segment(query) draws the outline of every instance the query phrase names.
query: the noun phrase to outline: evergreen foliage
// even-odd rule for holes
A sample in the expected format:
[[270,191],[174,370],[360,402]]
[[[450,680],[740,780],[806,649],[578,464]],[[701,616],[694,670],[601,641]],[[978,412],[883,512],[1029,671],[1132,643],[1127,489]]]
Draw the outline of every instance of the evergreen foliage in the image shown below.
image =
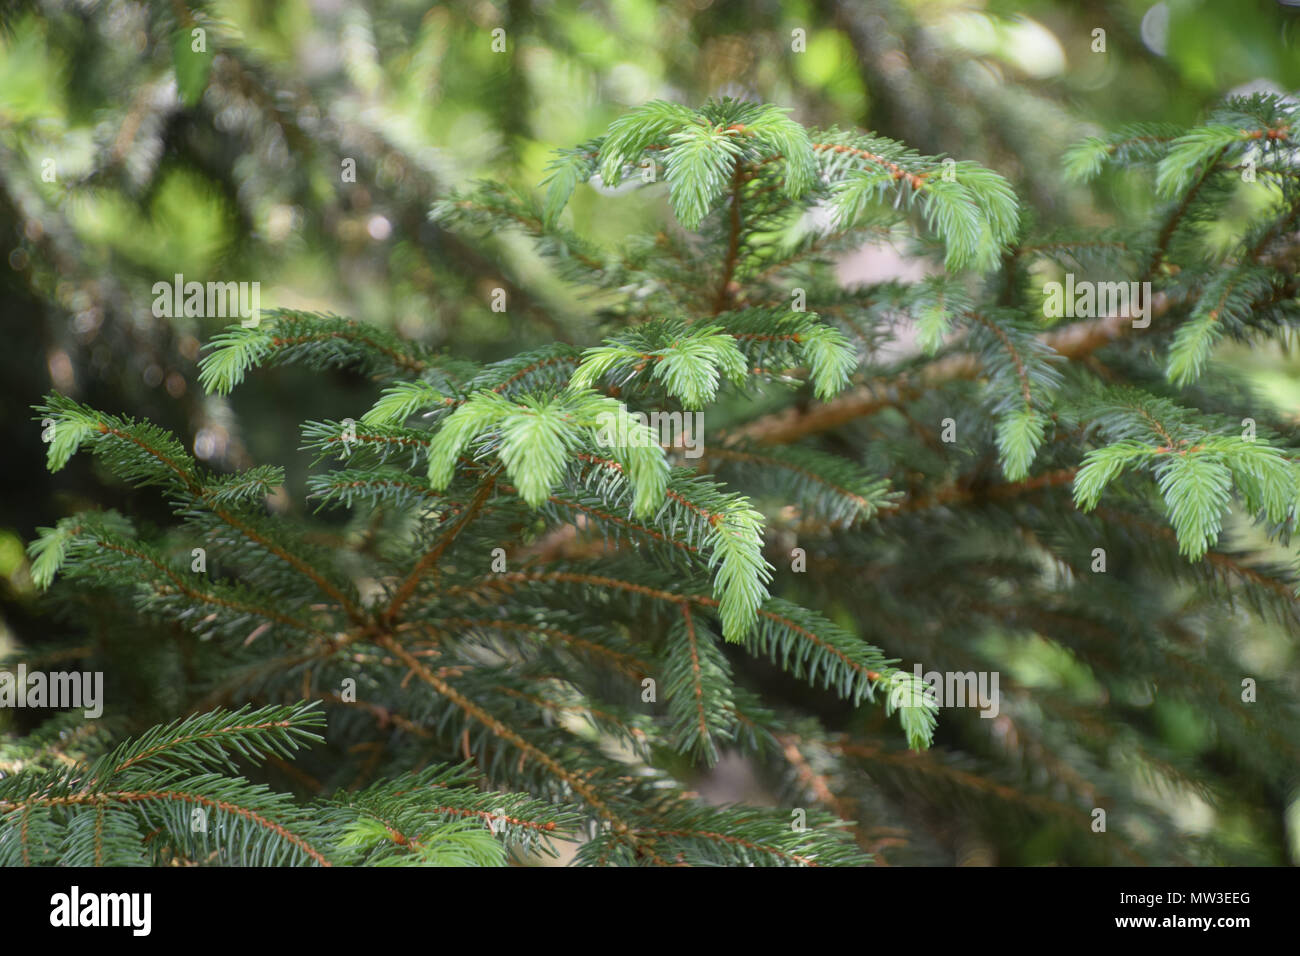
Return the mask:
[[318,740],[325,720],[315,704],[212,711],[154,728],[90,762],[56,761],[52,748],[42,748],[23,760],[21,771],[0,781],[0,806],[8,823],[0,832],[0,865],[126,866],[191,861],[220,865],[502,865],[508,846],[549,851],[552,834],[572,834],[577,816],[523,795],[486,793],[472,785],[472,775],[463,767],[436,767],[399,775],[362,790],[298,807],[291,797],[238,777],[235,757],[256,763],[272,756],[291,758],[294,750]]
[[[614,297],[602,343],[583,349],[559,343],[486,365],[433,353],[357,320],[282,309],[216,337],[201,364],[205,388],[227,395],[260,367],[357,368],[374,382],[374,404],[351,419],[306,422],[301,446],[318,456],[309,494],[344,530],[267,508],[285,473],[273,465],[214,475],[165,430],[50,394],[35,415],[53,421],[49,469],[86,450],[122,483],[158,488],[176,523],[158,533],[111,511],[68,516],[30,546],[36,580],[174,628],[179,674],[178,713],[201,701],[260,708],[213,711],[154,729],[92,761],[51,768],[43,751],[0,782],[0,862],[495,863],[573,838],[579,864],[855,864],[869,861],[895,822],[925,829],[907,810],[910,793],[979,803],[991,827],[1054,819],[1063,853],[1080,862],[1232,860],[1228,837],[1173,845],[1165,790],[1217,791],[1213,756],[1245,767],[1258,782],[1250,807],[1276,806],[1295,771],[1300,720],[1281,677],[1232,664],[1230,623],[1242,608],[1297,633],[1297,569],[1276,566],[1300,513],[1300,464],[1294,427],[1213,368],[1219,340],[1280,338],[1297,320],[1297,108],[1279,97],[1234,98],[1192,130],[1132,129],[1084,141],[1066,162],[1075,176],[1146,175],[1164,203],[1153,220],[1082,236],[1035,235],[1006,180],[978,164],[925,155],[879,135],[806,128],[773,106],[722,99],[697,108],[650,102],[555,161],[541,195],[516,194],[492,182],[436,201],[431,217],[450,232],[522,231],[579,293]],[[585,182],[609,189],[634,181],[665,191],[677,228],[602,249],[564,226],[564,207]],[[833,251],[872,237],[909,241],[943,273],[925,281],[840,289],[829,263]],[[1096,282],[1152,283],[1150,325],[1123,313],[1045,320],[1043,282],[1064,268]],[[781,781],[782,808],[710,807],[690,794],[690,771],[735,750]],[[322,736],[329,751],[321,774],[340,795],[305,805],[236,775],[238,762],[280,758]],[[932,703],[904,658],[944,672],[1002,671],[1001,715],[991,720]],[[1203,767],[1172,759],[1145,734],[1152,696],[1205,713],[1213,740]],[[705,414],[703,458],[661,440],[635,413]],[[1264,210],[1245,232],[1213,249],[1204,236],[1248,190]],[[1017,647],[1045,639],[1060,656],[1058,675],[1017,670]],[[878,350],[901,315],[916,319],[923,348],[899,356]],[[192,806],[213,807],[218,825],[203,836],[188,829]],[[1250,545],[1223,547],[1224,530],[1235,513]],[[1115,814],[1107,833],[1089,826],[1097,806]],[[1240,702],[1243,676],[1258,680],[1259,701]],[[1186,601],[1170,583],[1199,586]],[[920,836],[918,859],[938,852]]]

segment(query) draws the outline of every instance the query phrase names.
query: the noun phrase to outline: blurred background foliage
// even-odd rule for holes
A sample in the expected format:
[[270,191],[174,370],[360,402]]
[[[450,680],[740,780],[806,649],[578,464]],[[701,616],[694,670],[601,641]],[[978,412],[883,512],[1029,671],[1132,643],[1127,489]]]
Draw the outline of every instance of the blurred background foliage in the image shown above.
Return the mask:
[[[281,509],[302,509],[307,456],[297,451],[299,422],[354,414],[374,397],[367,382],[346,372],[262,371],[232,398],[203,395],[195,377],[199,349],[226,321],[152,316],[152,285],[181,272],[187,279],[261,282],[262,305],[323,310],[390,327],[431,346],[489,361],[556,339],[586,345],[596,340],[604,302],[574,298],[525,243],[507,234],[467,241],[428,222],[432,201],[478,177],[534,188],[555,150],[590,139],[628,108],[659,97],[697,105],[710,96],[753,97],[789,107],[803,124],[870,128],[926,152],[977,160],[1008,176],[1040,225],[1103,224],[1142,214],[1154,200],[1145,179],[1117,176],[1100,193],[1064,184],[1061,152],[1082,137],[1134,121],[1189,124],[1227,92],[1300,89],[1300,3],[1295,0],[821,0],[568,0],[441,3],[412,0],[230,0],[202,3],[162,0],[8,0],[0,9],[0,354],[0,593],[0,646],[56,635],[69,649],[103,635],[75,633],[35,597],[23,550],[37,528],[83,507],[116,507],[162,523],[167,516],[155,495],[104,482],[88,455],[51,478],[30,405],[52,388],[101,408],[152,420],[177,432],[217,470],[275,461],[289,468]],[[567,211],[577,232],[607,241],[666,221],[662,190],[605,195],[583,188]],[[1183,821],[1189,833],[1212,826],[1238,835],[1243,862],[1300,861],[1300,802],[1290,803],[1286,836],[1260,821],[1190,800]],[[1050,645],[1007,636],[1003,657],[1021,662],[1017,680],[1073,687],[1081,704],[1095,694],[1085,669]],[[1300,365],[1279,350],[1224,348],[1294,420],[1300,404]],[[1052,832],[1002,839],[986,828],[978,841],[950,840],[954,861],[1040,863],[1057,859]],[[1162,701],[1151,717],[1169,747],[1191,754],[1207,746],[1207,729],[1192,707]],[[1295,669],[1294,644],[1251,633],[1260,666]],[[491,288],[507,288],[511,309],[490,311]],[[196,26],[205,31],[205,57],[188,54]],[[728,798],[756,797],[710,780]],[[505,52],[491,47],[496,29],[505,30]]]

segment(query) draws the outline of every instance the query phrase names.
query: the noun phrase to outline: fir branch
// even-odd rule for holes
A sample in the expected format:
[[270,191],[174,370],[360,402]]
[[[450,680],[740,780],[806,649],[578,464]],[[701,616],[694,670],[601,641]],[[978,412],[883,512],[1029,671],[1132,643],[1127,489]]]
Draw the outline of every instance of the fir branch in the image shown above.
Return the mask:
[[403,606],[415,592],[425,574],[436,565],[442,556],[484,505],[494,490],[495,476],[490,474],[481,483],[469,505],[439,539],[432,548],[425,552],[405,579],[396,590],[380,617],[382,621],[392,624]]

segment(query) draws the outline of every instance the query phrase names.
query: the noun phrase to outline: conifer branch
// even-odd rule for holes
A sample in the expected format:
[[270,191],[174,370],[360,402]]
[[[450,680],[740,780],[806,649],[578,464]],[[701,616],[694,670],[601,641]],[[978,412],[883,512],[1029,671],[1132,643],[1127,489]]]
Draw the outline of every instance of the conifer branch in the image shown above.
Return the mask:
[[[53,395],[37,408],[52,472],[86,449],[120,482],[163,489],[174,523],[156,532],[107,510],[63,517],[29,546],[32,581],[105,620],[75,646],[88,667],[128,667],[144,687],[175,678],[165,701],[256,701],[241,710],[188,715],[119,741],[118,723],[75,735],[75,712],[53,718],[30,740],[0,739],[0,864],[503,865],[508,851],[549,852],[551,838],[575,841],[579,865],[864,865],[862,847],[891,845],[891,862],[954,851],[945,838],[915,839],[909,829],[974,799],[992,824],[1046,826],[1069,860],[1094,860],[1088,807],[1134,808],[1129,860],[1231,857],[1239,851],[1217,836],[1176,852],[1178,827],[1148,785],[1247,810],[1279,803],[1275,768],[1244,744],[1260,740],[1290,760],[1300,719],[1274,676],[1257,679],[1269,708],[1250,708],[1234,687],[1244,615],[1288,629],[1300,613],[1295,569],[1264,556],[1296,531],[1300,450],[1287,420],[1214,366],[1219,342],[1282,340],[1300,320],[1296,280],[1296,106],[1280,96],[1234,97],[1188,130],[1148,124],[1088,139],[1066,155],[1066,172],[1080,180],[1142,168],[1163,205],[1137,220],[1040,232],[1002,175],[867,131],[807,128],[779,107],[721,98],[695,108],[657,100],[625,113],[601,135],[558,153],[538,194],[495,181],[450,194],[413,186],[457,272],[509,273],[455,238],[467,229],[490,249],[504,229],[535,250],[564,293],[549,305],[510,281],[512,334],[554,330],[552,343],[476,359],[440,354],[366,321],[284,308],[218,334],[202,362],[201,384],[224,396],[257,368],[288,363],[361,372],[373,390],[348,419],[306,422],[300,444],[316,458],[306,485],[316,516],[265,507],[298,474],[270,464],[216,476],[170,433]],[[893,653],[952,677],[997,672],[1011,657],[1041,665],[1056,681],[1005,682],[996,722],[947,706],[942,749],[913,757],[935,744],[939,704]],[[564,212],[583,185],[664,190],[666,224],[605,249]],[[689,789],[691,772],[728,754],[764,765],[777,803],[816,801],[807,826],[792,826],[788,811],[704,805]],[[907,237],[909,258],[946,267],[924,279],[844,287],[833,260],[871,240]],[[306,148],[312,137],[273,101],[259,71],[232,56],[219,81]],[[1133,688],[1158,688],[1158,708],[1193,708],[1214,746],[1196,751],[1159,738]],[[269,764],[315,794],[336,779],[353,788],[304,803],[252,781]],[[827,695],[887,719],[855,717],[853,740],[823,727]],[[594,301],[601,329],[569,345],[563,302]],[[1108,291],[1061,304],[1040,281],[1059,272]],[[1230,509],[1254,523],[1249,550],[1222,544]],[[420,165],[373,132],[361,137],[418,181]],[[1260,786],[1244,797],[1219,758],[1226,747]],[[192,537],[210,546],[213,570],[180,559]],[[322,755],[323,716],[296,698],[326,702],[333,732]],[[1008,762],[1041,767],[1041,782],[1005,773]],[[708,448],[687,423],[706,412]],[[883,814],[882,827],[862,832],[861,814]],[[192,810],[210,816],[208,831],[191,829]],[[665,415],[680,434],[655,432]],[[139,638],[112,639],[128,622]]]
[[390,636],[384,635],[378,638],[378,643],[383,646],[440,695],[450,701],[497,736],[510,743],[522,753],[566,785],[598,814],[612,825],[620,836],[635,845],[637,852],[644,852],[659,865],[664,865],[657,855],[636,838],[635,833],[611,808],[588,783],[568,771],[556,760],[527,741],[481,707],[455,690],[445,681],[435,675]]
[[[953,381],[977,377],[981,368],[979,360],[969,354],[955,354],[892,378],[861,386],[822,405],[802,409],[790,409],[757,419],[732,432],[732,436],[762,443],[781,444],[793,442],[804,436],[832,429]],[[1068,359],[1082,359],[1131,332],[1132,320],[1124,316],[1109,316],[1075,324],[1040,336],[1040,341],[1047,349]],[[1163,315],[1173,305],[1167,301],[1155,304],[1155,315]]]
[[469,505],[430,550],[426,551],[409,574],[397,589],[382,616],[383,621],[392,622],[405,603],[414,593],[421,580],[428,570],[436,566],[439,560],[460,534],[470,523],[492,494],[495,483],[495,475],[490,474],[481,483]]

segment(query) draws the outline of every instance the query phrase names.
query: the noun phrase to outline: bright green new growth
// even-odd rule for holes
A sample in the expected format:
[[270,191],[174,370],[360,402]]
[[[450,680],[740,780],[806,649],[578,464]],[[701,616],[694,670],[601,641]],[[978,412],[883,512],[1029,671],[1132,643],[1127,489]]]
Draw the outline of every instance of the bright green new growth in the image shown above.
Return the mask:
[[[623,380],[648,366],[653,379],[662,383],[669,394],[680,401],[686,410],[701,409],[714,401],[723,380],[736,384],[743,383],[747,373],[745,360],[734,339],[715,327],[693,328],[679,327],[648,334],[641,328],[629,336],[630,344],[611,342],[608,346],[589,349],[583,353],[583,361],[569,383],[571,389],[586,390],[607,377]],[[655,348],[652,340],[671,338],[671,343]]]
[[[657,100],[616,120],[600,147],[599,175],[607,185],[616,186],[623,180],[627,167],[639,167],[648,151],[661,153],[673,209],[682,226],[695,230],[733,182],[742,159],[773,159],[780,165],[784,194],[795,199],[813,187],[817,166],[807,130],[784,115],[786,111],[766,104],[712,103],[698,112]],[[558,171],[570,168],[563,159],[551,183],[557,192],[547,207],[558,212],[581,177],[560,178]]]
[[389,825],[380,819],[363,816],[346,829],[338,845],[341,849],[356,850],[365,854],[370,865],[385,866],[501,866],[507,863],[506,847],[494,838],[490,831],[477,822],[450,823],[431,834],[418,837],[412,850],[394,843]]
[[430,384],[423,381],[397,382],[384,389],[383,394],[361,418],[363,424],[373,426],[400,425],[418,412],[454,401],[445,396]]
[[886,695],[885,708],[886,715],[899,714],[900,721],[911,746],[919,750],[923,742],[931,739],[937,720],[938,704],[927,691],[928,686],[914,674],[899,670],[892,670],[881,692]]
[[1046,423],[1044,416],[1031,406],[1025,406],[1006,415],[998,423],[996,441],[1006,478],[1010,481],[1021,481],[1028,475],[1036,453],[1044,438]]
[[[702,409],[715,400],[723,383],[744,386],[751,372],[742,344],[759,337],[783,340],[807,366],[815,397],[827,401],[846,386],[857,363],[856,354],[841,330],[822,323],[817,315],[793,313],[776,318],[742,313],[735,316],[734,336],[714,326],[694,327],[677,320],[649,321],[582,353],[582,362],[570,381],[570,389],[589,389],[602,382],[622,386],[639,375],[647,374],[688,410]],[[764,333],[749,328],[771,330]]]
[[830,202],[841,230],[849,228],[866,216],[890,215],[890,210],[919,208],[925,223],[946,243],[946,265],[953,270],[971,267],[986,271],[996,266],[1002,249],[1015,238],[1020,214],[1013,190],[1003,177],[975,163],[922,156],[892,140],[872,135],[806,129],[772,106],[723,100],[696,111],[658,100],[623,116],[612,125],[607,136],[578,151],[563,153],[552,165],[543,220],[553,224],[577,185],[598,174],[604,185],[617,186],[630,172],[663,169],[674,214],[685,229],[696,230],[729,192],[736,192],[771,167],[783,197],[808,205]]
[[1300,464],[1259,436],[1217,434],[1196,424],[1188,410],[1132,389],[1106,389],[1081,406],[1081,411],[1117,440],[1094,449],[1086,455],[1074,483],[1074,499],[1079,508],[1089,512],[1097,506],[1105,489],[1127,470],[1148,471],[1156,481],[1182,554],[1197,561],[1217,542],[1234,489],[1249,512],[1278,527],[1294,520],[1300,501]]
[[[517,485],[524,501],[537,508],[559,482],[573,452],[596,439],[599,445],[609,444],[609,456],[625,468],[636,490],[633,513],[645,518],[661,505],[668,467],[656,435],[616,403],[589,391],[568,392],[544,402],[526,395],[516,405],[491,391],[477,392],[449,416],[429,446],[428,480],[432,489],[442,491],[451,482],[459,457],[474,440],[497,449],[508,476]],[[624,446],[603,434],[607,429],[616,435],[631,436]]]

